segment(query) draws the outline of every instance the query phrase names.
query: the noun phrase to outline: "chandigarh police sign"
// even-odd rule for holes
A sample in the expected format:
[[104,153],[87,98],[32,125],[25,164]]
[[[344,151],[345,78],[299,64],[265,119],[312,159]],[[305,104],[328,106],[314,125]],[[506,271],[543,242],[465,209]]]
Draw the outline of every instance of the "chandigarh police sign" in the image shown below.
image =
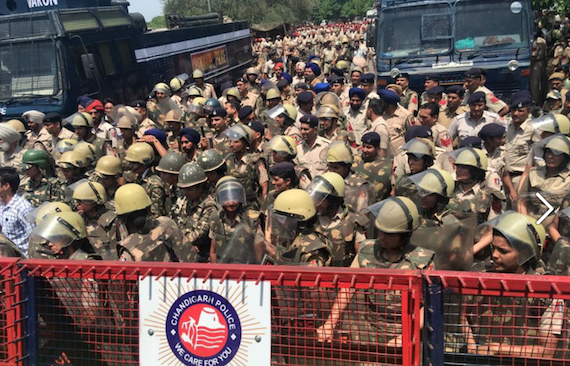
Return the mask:
[[267,281],[256,284],[252,281],[210,280],[179,278],[173,280],[166,278],[157,279],[149,277],[139,281],[140,325],[140,365],[193,365],[197,366],[254,365],[270,365],[271,336],[270,301],[270,285]]

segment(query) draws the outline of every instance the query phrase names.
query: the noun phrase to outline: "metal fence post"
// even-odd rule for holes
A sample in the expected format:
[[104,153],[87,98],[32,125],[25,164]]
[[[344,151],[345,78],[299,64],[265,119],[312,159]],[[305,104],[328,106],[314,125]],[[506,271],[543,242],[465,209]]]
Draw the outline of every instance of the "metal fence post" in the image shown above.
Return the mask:
[[27,356],[26,361],[26,365],[37,365],[37,351],[39,346],[36,327],[38,326],[37,318],[36,303],[35,280],[35,276],[28,276],[28,270],[22,270],[22,277],[25,282],[24,288],[25,292],[24,300],[25,302],[25,317],[26,321],[25,330],[26,335],[25,350],[24,352]]
[[443,303],[443,288],[441,282],[438,278],[429,278],[429,273],[424,279],[424,296],[425,306],[424,347],[424,365],[444,365],[444,326]]

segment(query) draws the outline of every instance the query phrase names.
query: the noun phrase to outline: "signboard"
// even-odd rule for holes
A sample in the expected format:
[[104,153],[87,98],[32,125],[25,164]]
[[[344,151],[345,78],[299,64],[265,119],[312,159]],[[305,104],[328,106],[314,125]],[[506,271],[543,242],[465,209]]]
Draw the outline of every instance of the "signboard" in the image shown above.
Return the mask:
[[140,365],[156,366],[163,365],[221,366],[230,365],[270,365],[271,337],[271,322],[270,283],[266,282],[243,281],[239,282],[228,280],[224,281],[180,278],[173,280],[166,278],[158,280],[148,277],[139,281]]
[[191,54],[191,59],[193,70],[199,69],[206,73],[210,71],[228,66],[227,50],[225,45],[210,50],[198,53]]

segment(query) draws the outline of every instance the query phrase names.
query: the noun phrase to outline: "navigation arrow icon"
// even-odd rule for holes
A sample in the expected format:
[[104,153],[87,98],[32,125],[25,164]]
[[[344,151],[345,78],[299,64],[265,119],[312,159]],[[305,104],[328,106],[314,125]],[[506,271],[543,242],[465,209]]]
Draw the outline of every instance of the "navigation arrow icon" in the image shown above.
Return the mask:
[[539,225],[554,211],[554,207],[539,193],[537,191],[536,196],[548,209],[537,221],[537,225]]

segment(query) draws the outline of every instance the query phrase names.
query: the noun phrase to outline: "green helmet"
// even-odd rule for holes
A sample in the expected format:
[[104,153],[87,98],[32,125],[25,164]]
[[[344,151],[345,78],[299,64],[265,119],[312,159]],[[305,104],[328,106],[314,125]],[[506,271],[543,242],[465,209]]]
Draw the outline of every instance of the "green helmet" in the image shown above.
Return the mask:
[[418,210],[416,205],[413,201],[406,197],[396,196],[398,197],[391,197],[368,207],[368,210],[376,216],[375,225],[380,231],[386,233],[409,233],[418,228],[420,221]]
[[129,162],[138,163],[148,166],[152,164],[155,158],[154,150],[149,144],[144,142],[135,143],[130,146],[127,150],[126,155],[124,159]]
[[548,138],[545,145],[544,150],[548,150],[552,151],[556,155],[564,154],[570,157],[570,141],[567,136],[561,135],[555,135]]
[[142,186],[134,183],[126,184],[117,189],[115,196],[115,211],[117,215],[122,215],[137,211],[142,210],[148,207],[152,204],[150,197]]
[[80,201],[91,201],[96,203],[99,205],[104,205],[107,201],[107,195],[104,187],[100,183],[87,181],[79,184],[74,188],[72,199]]
[[289,189],[279,194],[275,200],[273,207],[274,211],[277,213],[296,218],[301,221],[306,221],[315,216],[316,210],[314,202],[308,192],[300,189]]
[[181,167],[177,186],[181,188],[185,188],[200,184],[206,182],[207,178],[205,173],[201,166],[197,163],[191,162],[193,163],[187,163]]
[[351,148],[345,142],[339,141],[335,141],[329,145],[328,149],[326,149],[326,161],[329,163],[337,163],[352,164],[354,160],[353,154]]
[[225,161],[222,155],[217,151],[213,149],[209,149],[200,154],[198,158],[198,163],[205,172],[209,172],[214,171],[221,167],[221,166],[225,164]]
[[487,171],[488,167],[488,160],[486,154],[481,150],[476,148],[470,147],[466,147],[455,151],[451,154],[455,157],[454,165],[459,165],[472,166],[484,171]]
[[66,211],[47,215],[31,233],[31,237],[38,237],[49,242],[56,243],[60,245],[63,248],[67,247],[73,243],[73,241],[85,238],[87,235],[84,219],[76,212],[68,212]]
[[224,132],[225,136],[227,136],[230,140],[235,141],[242,139],[244,139],[248,145],[251,145],[255,132],[249,127],[245,125],[241,124],[236,124]]
[[[43,169],[48,169],[51,165],[51,160],[50,156],[46,151],[37,149],[33,149],[25,152],[22,159],[22,163],[28,165],[36,165]],[[28,167],[24,167],[27,169]]]
[[429,169],[408,177],[416,186],[420,195],[425,196],[435,193],[447,198],[451,198],[453,195],[455,187],[455,182],[451,174],[446,171],[437,169]]
[[186,159],[181,153],[172,152],[167,154],[161,158],[156,170],[160,172],[164,172],[174,174],[178,174],[183,165],[186,164]]
[[297,154],[297,149],[295,141],[292,137],[283,135],[278,135],[274,137],[269,141],[269,150],[273,151],[282,156],[287,157],[285,156],[295,157]]
[[513,248],[518,252],[517,260],[519,265],[522,265],[538,255],[539,249],[543,244],[546,237],[546,232],[543,226],[536,224],[536,219],[513,211],[507,211],[498,217],[492,220],[487,224],[502,234]]

